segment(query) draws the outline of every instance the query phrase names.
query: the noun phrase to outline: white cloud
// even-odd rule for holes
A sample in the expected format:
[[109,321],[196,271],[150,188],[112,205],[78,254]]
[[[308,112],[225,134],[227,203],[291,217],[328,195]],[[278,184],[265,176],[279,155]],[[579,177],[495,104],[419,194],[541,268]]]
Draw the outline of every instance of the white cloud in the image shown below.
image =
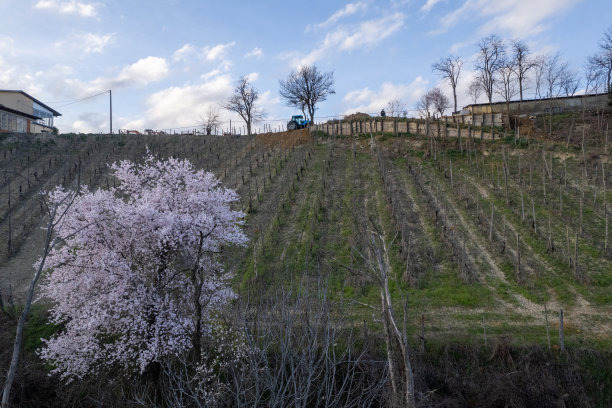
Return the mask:
[[208,81],[199,84],[168,88],[157,92],[150,96],[147,101],[148,107],[146,117],[146,126],[155,129],[171,128],[196,125],[200,122],[200,118],[210,106],[215,107],[226,100],[233,90],[233,83],[230,75],[220,75]]
[[345,114],[356,113],[354,112],[376,113],[386,106],[388,102],[394,99],[399,99],[403,101],[410,110],[419,98],[426,92],[428,81],[419,76],[414,81],[409,84],[386,82],[382,83],[378,90],[372,90],[367,87],[360,89],[354,90],[346,94],[342,100],[343,105],[347,107],[344,110]]
[[219,44],[215,46],[211,47],[206,45],[202,50],[202,51],[206,60],[212,61],[220,59],[224,57],[227,52],[227,50],[235,45],[235,42],[231,42],[226,44]]
[[548,28],[549,20],[568,11],[576,4],[584,0],[511,0],[499,1],[477,0],[466,0],[460,7],[441,18],[439,28],[431,32],[435,34],[444,32],[463,21],[468,22],[475,15],[485,19],[486,23],[480,26],[478,30],[479,34],[484,35],[494,32],[508,33],[514,38],[527,38],[543,31]]
[[168,73],[168,64],[164,58],[150,56],[139,60],[135,63],[122,69],[122,70],[116,79],[110,82],[130,84],[135,83],[145,85],[149,83],[158,81],[166,77]]
[[307,32],[314,28],[322,28],[330,25],[337,22],[342,18],[356,13],[367,8],[367,4],[364,2],[357,2],[355,3],[348,3],[344,8],[340,9],[335,12],[324,22],[313,25],[309,25],[305,28]]
[[420,10],[426,13],[430,11],[435,5],[441,1],[442,0],[427,0],[425,4],[422,6]]
[[182,47],[174,52],[173,56],[173,60],[176,61],[180,61],[185,59],[189,56],[193,54],[195,51],[195,47],[188,43]]
[[0,54],[5,55],[15,56],[15,50],[14,41],[11,37],[5,36],[1,37],[0,38]]
[[84,51],[87,53],[100,53],[108,45],[113,41],[114,34],[101,35],[97,35],[92,33],[88,33],[82,36],[84,43]]
[[[229,74],[217,75],[199,84],[187,84],[183,86],[173,86],[154,93],[147,100],[148,107],[144,118],[137,118],[121,120],[118,123],[125,128],[142,130],[146,127],[159,130],[183,127],[199,127],[202,119],[209,107],[217,108],[229,98],[233,91],[234,81]],[[267,113],[272,108],[280,104],[280,99],[275,92],[267,91],[262,91],[259,96],[258,103]],[[226,110],[220,110],[221,120],[227,127],[230,116]],[[258,73],[251,73],[246,76],[253,81],[257,79]],[[237,126],[243,126],[241,120],[232,116],[232,119]]]
[[293,63],[295,67],[311,64],[328,54],[335,51],[351,51],[357,49],[372,48],[400,29],[404,25],[405,14],[398,12],[375,20],[370,20],[362,22],[356,26],[348,28],[341,27],[327,34],[324,40],[320,45],[305,56],[301,56],[294,54]]
[[67,48],[83,52],[87,54],[92,53],[101,53],[104,49],[107,46],[113,42],[115,35],[114,33],[103,35],[99,35],[91,33],[81,33],[72,36],[68,39],[59,41],[54,44],[58,48],[65,49]]
[[221,74],[221,70],[219,69],[215,69],[213,70],[208,72],[201,75],[200,78],[204,80],[207,80]]
[[21,61],[10,58],[15,56],[13,45],[13,40],[7,37],[4,37],[0,39],[0,89],[19,89],[35,95],[39,95],[41,90],[41,81],[35,77],[38,75],[32,73],[28,64]]
[[255,48],[243,56],[246,58],[252,57],[256,57],[259,58],[263,56],[263,52],[261,48],[255,47],[257,48]]
[[246,75],[245,76],[248,81],[252,83],[252,82],[256,81],[259,77],[259,73],[255,72],[253,72]]
[[70,78],[71,74],[65,70],[56,72],[49,70],[46,75],[46,81],[49,92],[54,95],[72,99],[77,99],[86,97],[109,89],[116,90],[133,86],[144,86],[150,83],[162,80],[168,75],[168,66],[167,61],[163,58],[149,56],[123,68],[115,77],[100,77],[89,81],[85,81],[75,78]]
[[76,121],[72,122],[69,129],[62,129],[62,131],[69,131],[87,133],[91,133],[108,132],[109,126],[109,120],[108,116],[98,113],[84,113],[79,115]]
[[93,3],[86,3],[73,0],[66,1],[52,0],[41,0],[36,3],[35,8],[49,10],[57,12],[61,14],[75,14],[84,17],[96,17],[98,5]]

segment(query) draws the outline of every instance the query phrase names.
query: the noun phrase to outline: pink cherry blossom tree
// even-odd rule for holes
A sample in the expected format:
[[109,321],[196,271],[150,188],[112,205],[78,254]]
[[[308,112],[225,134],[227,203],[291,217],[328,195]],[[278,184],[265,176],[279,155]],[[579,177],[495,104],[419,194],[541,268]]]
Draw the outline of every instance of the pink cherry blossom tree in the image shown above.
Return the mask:
[[[196,365],[201,362],[203,340],[211,334],[211,325],[217,311],[235,296],[228,284],[229,275],[215,258],[224,245],[244,245],[247,240],[241,229],[243,213],[229,208],[238,198],[234,191],[223,188],[213,174],[196,170],[188,160],[168,159],[163,162],[149,155],[141,165],[126,161],[112,165],[111,169],[119,182],[116,188],[93,191],[83,188],[80,195],[65,209],[66,215],[56,227],[57,236],[65,242],[50,253],[46,261],[49,273],[41,287],[41,295],[52,300],[51,320],[63,327],[60,333],[47,340],[39,355],[55,365],[54,371],[64,378],[81,378],[87,374],[95,374],[103,368],[117,368],[129,373],[141,373],[152,364],[179,356],[192,355]],[[61,208],[65,192],[59,187],[49,194],[49,199]]]

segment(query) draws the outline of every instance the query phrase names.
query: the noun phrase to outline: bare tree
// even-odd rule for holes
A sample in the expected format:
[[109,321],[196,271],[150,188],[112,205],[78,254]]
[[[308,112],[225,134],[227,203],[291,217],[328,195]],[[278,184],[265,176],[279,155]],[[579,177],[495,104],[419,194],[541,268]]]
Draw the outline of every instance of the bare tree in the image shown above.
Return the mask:
[[490,105],[491,104],[494,91],[494,86],[496,79],[496,73],[502,66],[504,62],[505,50],[503,41],[495,35],[489,35],[480,41],[478,45],[479,49],[475,66],[477,73],[476,79],[487,97]]
[[476,104],[478,99],[481,95],[482,89],[480,85],[477,80],[473,80],[470,84],[468,89],[468,93],[471,97],[473,101],[473,104]]
[[405,319],[407,312],[407,303],[404,303],[404,329],[400,329],[394,311],[390,292],[391,268],[387,246],[385,239],[379,232],[370,230],[366,232],[368,240],[367,255],[365,255],[355,248],[351,248],[365,261],[369,274],[377,281],[380,290],[381,310],[387,353],[389,374],[392,390],[392,397],[391,406],[412,408],[416,407],[415,397],[414,376],[411,364],[408,343],[405,328]]
[[562,89],[561,84],[564,72],[569,69],[567,63],[562,60],[558,52],[554,54],[545,56],[542,59],[542,63],[537,71],[540,71],[541,78],[539,81],[543,82],[546,92],[546,97],[549,98],[548,108],[549,118],[549,136],[552,136],[552,117],[554,109],[554,99],[560,95]]
[[511,66],[517,78],[518,86],[519,100],[523,102],[523,92],[526,87],[526,83],[528,79],[527,74],[531,70],[536,66],[537,60],[530,57],[529,53],[530,53],[528,46],[522,41],[518,40],[512,42],[511,49]]
[[517,88],[518,80],[515,76],[515,73],[512,61],[507,61],[498,69],[498,81],[496,81],[495,88],[496,93],[502,97],[506,103],[506,113],[509,119],[510,112],[509,111],[510,102],[514,96],[516,96],[519,91]]
[[576,92],[580,84],[580,79],[577,72],[569,67],[570,66],[565,65],[562,70],[561,74],[560,83],[559,85],[562,92],[565,96],[573,96]]
[[248,345],[248,351],[241,365],[231,367],[225,375],[231,381],[225,386],[230,399],[227,404],[236,407],[274,406],[311,407],[359,407],[370,406],[379,399],[384,387],[389,381],[383,361],[372,362],[372,358],[367,353],[369,344],[356,345],[357,333],[335,308],[342,305],[338,302],[331,303],[326,296],[326,283],[321,279],[321,291],[309,293],[302,290],[294,292],[285,290],[276,292],[271,296],[261,296],[257,300],[236,305],[245,309],[236,312],[237,317],[231,316],[225,320],[234,322]]
[[40,195],[47,212],[48,220],[45,229],[46,232],[42,257],[39,260],[33,277],[27,292],[25,304],[19,319],[15,337],[12,357],[2,394],[1,408],[9,408],[10,395],[19,362],[19,358],[23,344],[23,333],[33,299],[35,289],[45,267],[46,260],[52,249],[60,242],[55,235],[57,225],[62,221],[69,207],[71,206],[78,194],[78,187],[76,192],[69,191],[57,205],[49,207],[44,195]]
[[560,95],[561,91],[561,80],[564,74],[564,71],[568,69],[567,63],[562,60],[559,53],[554,53],[556,54],[546,56],[544,60],[543,73],[546,86],[546,97],[550,98],[554,98]]
[[518,83],[518,92],[519,96],[518,113],[520,116],[520,107],[523,100],[523,93],[526,87],[528,79],[527,73],[537,65],[537,59],[531,58],[529,54],[530,52],[527,44],[520,40],[512,41],[511,50],[511,64],[512,70],[516,76],[516,79]]
[[605,78],[605,88],[607,92],[612,92],[612,25],[604,33],[603,37],[599,42],[599,52],[596,54],[588,58],[589,63],[599,75]]
[[390,117],[398,117],[404,115],[406,112],[406,106],[402,100],[398,99],[393,99],[387,103],[386,109],[387,113]]
[[305,65],[290,74],[286,81],[281,80],[279,81],[281,97],[285,99],[288,105],[302,110],[307,109],[311,122],[314,122],[314,116],[317,104],[326,100],[328,95],[335,94],[333,72],[324,73],[319,71],[316,65]]
[[443,79],[448,80],[452,88],[454,101],[454,112],[458,111],[457,110],[457,98],[456,89],[459,77],[463,63],[459,57],[449,56],[445,58],[442,58],[437,62],[432,65],[432,71],[437,72],[442,75]]
[[206,113],[205,117],[201,118],[202,120],[203,127],[207,135],[211,135],[214,128],[220,125],[220,116],[219,112],[217,108],[213,106],[209,106]]
[[244,120],[247,128],[247,134],[252,134],[251,130],[252,124],[264,118],[265,114],[263,110],[256,105],[256,103],[259,98],[259,92],[254,88],[249,80],[246,76],[242,76],[235,84],[234,92],[227,102],[222,105],[223,108],[236,113]]
[[440,89],[441,88],[436,87],[427,93],[432,102],[434,110],[434,114],[436,113],[441,117],[444,113],[451,105],[449,100]]
[[436,87],[432,89],[422,96],[417,103],[416,106],[422,116],[425,117],[435,116],[437,114],[441,115],[451,106],[448,98],[444,95],[440,89]]
[[546,62],[547,58],[547,55],[539,55],[533,60],[535,61],[534,70],[534,78],[535,82],[534,97],[537,99],[542,99],[543,97],[542,93],[545,86],[545,79],[544,75]]
[[428,93],[423,94],[416,104],[416,108],[421,116],[426,118],[431,116],[435,112],[432,100]]

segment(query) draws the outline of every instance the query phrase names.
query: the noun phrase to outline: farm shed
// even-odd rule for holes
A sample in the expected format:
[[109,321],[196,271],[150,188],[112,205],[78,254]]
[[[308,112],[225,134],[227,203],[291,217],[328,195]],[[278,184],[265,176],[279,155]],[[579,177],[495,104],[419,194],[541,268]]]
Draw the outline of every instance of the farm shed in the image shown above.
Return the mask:
[[[518,114],[520,105],[520,114],[534,114],[549,113],[550,109],[555,113],[578,110],[582,109],[583,105],[588,109],[599,108],[606,106],[608,99],[608,93],[599,93],[601,94],[581,95],[577,95],[565,97],[534,99],[519,101],[510,101],[509,106],[510,114]],[[506,114],[507,105],[505,101],[491,103],[471,104],[464,107],[461,113],[473,115],[496,113]]]

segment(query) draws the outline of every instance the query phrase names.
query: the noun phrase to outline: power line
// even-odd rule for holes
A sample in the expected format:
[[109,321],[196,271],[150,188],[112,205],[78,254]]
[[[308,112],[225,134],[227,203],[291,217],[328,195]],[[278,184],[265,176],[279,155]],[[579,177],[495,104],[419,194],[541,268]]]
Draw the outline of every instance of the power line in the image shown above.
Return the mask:
[[98,96],[101,95],[108,93],[109,92],[108,90],[96,94],[79,99],[70,101],[66,101],[64,102],[69,102],[64,104],[56,106],[55,108],[59,108],[67,106],[84,101]]

